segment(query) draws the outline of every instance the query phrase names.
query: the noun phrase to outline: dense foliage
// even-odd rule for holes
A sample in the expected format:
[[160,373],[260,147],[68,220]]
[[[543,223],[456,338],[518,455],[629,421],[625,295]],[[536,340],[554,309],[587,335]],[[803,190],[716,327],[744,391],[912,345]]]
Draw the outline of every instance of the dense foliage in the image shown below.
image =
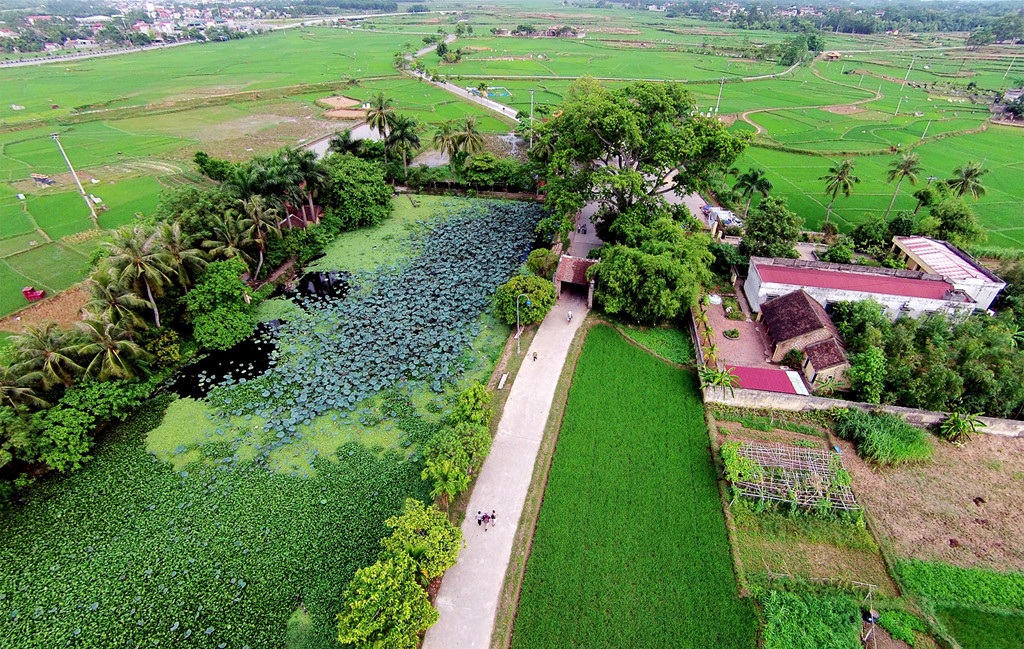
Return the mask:
[[933,451],[927,435],[924,431],[908,424],[896,415],[880,413],[868,413],[855,409],[851,409],[836,417],[836,433],[839,437],[851,441],[855,444],[860,455],[876,464],[886,466],[925,462],[930,461]]
[[210,264],[193,289],[184,297],[192,319],[195,341],[204,348],[226,350],[253,333],[256,324],[255,309],[246,286],[240,277],[246,270],[246,264],[238,257],[224,261]]
[[601,209],[593,219],[599,235],[606,241],[615,240],[610,234],[615,220],[635,209],[653,211],[666,205],[664,194],[677,188],[684,193],[706,189],[711,176],[729,168],[743,150],[745,139],[729,134],[717,120],[694,113],[695,100],[680,84],[636,82],[614,89],[605,88],[588,76],[574,82],[567,91],[558,114],[538,127],[538,144],[531,149],[531,155],[540,162],[547,163],[547,201],[555,214],[544,222],[546,232],[566,234],[572,229],[575,216],[588,200],[598,201]]
[[799,236],[803,221],[798,215],[787,208],[785,198],[770,196],[761,202],[758,206],[746,219],[744,233],[740,248],[742,254],[752,256],[789,258],[797,258],[795,244]]
[[1018,378],[1024,375],[1024,354],[1019,346],[1021,328],[1014,312],[1004,311],[994,318],[983,314],[973,315],[960,322],[952,322],[939,315],[918,319],[904,318],[892,323],[875,301],[833,304],[833,318],[850,351],[851,368],[848,373],[856,397],[863,400],[938,411],[961,411],[1004,417],[1019,417],[1024,410],[1024,383]]
[[800,593],[776,590],[771,590],[760,597],[763,609],[764,625],[762,632],[764,649],[857,649],[862,646],[860,640],[860,612],[856,599],[845,594],[828,594]]
[[591,329],[578,361],[527,567],[512,640],[512,647],[683,647],[717,649],[751,649],[756,645],[757,623],[752,601],[739,599],[700,399],[692,375],[652,357],[622,338],[615,330],[604,326]]
[[325,411],[351,411],[367,396],[407,381],[424,381],[437,391],[460,374],[464,349],[479,331],[475,320],[485,308],[496,286],[513,272],[532,240],[532,231],[540,215],[540,207],[528,203],[478,203],[433,224],[428,230],[410,240],[417,255],[404,266],[392,266],[353,277],[354,290],[343,300],[320,300],[281,328],[276,365],[269,373],[248,383],[220,388],[216,401],[224,414],[253,415],[267,422],[268,430],[276,431],[277,439],[262,450],[267,453],[302,436],[299,427]]
[[916,632],[925,632],[927,628],[922,620],[913,614],[902,610],[895,609],[882,611],[879,616],[878,624],[883,628],[895,639],[907,643],[910,647],[915,647]]

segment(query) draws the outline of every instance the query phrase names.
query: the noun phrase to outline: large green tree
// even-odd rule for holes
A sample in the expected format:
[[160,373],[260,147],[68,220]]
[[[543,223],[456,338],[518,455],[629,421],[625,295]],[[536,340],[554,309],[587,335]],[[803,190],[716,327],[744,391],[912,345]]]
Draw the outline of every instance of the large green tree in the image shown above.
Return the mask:
[[387,520],[386,525],[393,530],[392,534],[381,541],[385,550],[392,554],[407,554],[415,562],[416,572],[428,582],[440,576],[456,563],[462,543],[461,530],[453,525],[445,514],[434,507],[413,499],[406,499],[403,513]]
[[957,198],[961,198],[966,194],[970,194],[972,198],[977,199],[985,194],[986,190],[981,181],[981,177],[990,171],[987,169],[982,169],[982,163],[976,162],[967,162],[969,163],[955,169],[953,178],[946,180],[945,183]]
[[402,159],[404,173],[408,174],[408,155],[418,150],[421,144],[419,134],[421,128],[419,122],[413,117],[405,115],[396,115],[392,123],[392,127],[385,141],[385,147],[393,151],[400,152]]
[[380,223],[391,213],[393,188],[386,182],[384,172],[379,165],[348,155],[334,154],[326,162],[328,178],[322,198],[326,210],[325,221],[331,221],[340,231]]
[[788,209],[785,198],[773,196],[763,200],[745,222],[743,238],[741,244],[741,252],[750,256],[796,258],[795,244],[799,237],[803,221],[797,214]]
[[532,275],[516,275],[497,289],[494,298],[495,315],[508,324],[517,324],[517,302],[519,321],[522,326],[542,321],[555,303],[555,290],[552,282],[538,276]]
[[111,271],[119,282],[127,286],[132,286],[140,296],[144,295],[151,306],[156,326],[160,327],[160,315],[155,298],[170,281],[170,257],[155,231],[148,230],[141,225],[133,228],[122,228],[114,232],[111,241],[105,244],[110,254],[103,262]]
[[570,84],[557,116],[538,127],[538,151],[551,150],[547,171],[547,200],[555,214],[541,225],[549,232],[565,234],[572,229],[576,213],[589,201],[596,201],[601,207],[594,220],[599,234],[604,237],[617,217],[640,205],[655,209],[665,203],[668,192],[686,193],[708,189],[712,177],[730,168],[745,146],[746,139],[729,134],[719,121],[696,114],[694,99],[680,84],[636,82],[614,90],[604,87],[589,76]]
[[60,329],[55,322],[45,322],[37,326],[27,326],[24,332],[12,337],[15,349],[15,362],[11,368],[11,372],[20,377],[26,382],[41,386],[45,391],[59,385],[69,388],[85,369],[77,361],[77,348],[79,341],[73,332]]
[[245,263],[237,258],[211,263],[193,289],[184,298],[192,321],[196,340],[202,347],[210,349],[227,349],[251,334],[255,328],[256,320],[247,288],[240,276],[247,271]]
[[755,193],[761,193],[763,197],[767,197],[772,188],[772,184],[768,179],[764,170],[759,168],[752,168],[739,174],[733,189],[740,192],[741,196],[746,199],[744,210],[744,216],[748,215],[751,202]]

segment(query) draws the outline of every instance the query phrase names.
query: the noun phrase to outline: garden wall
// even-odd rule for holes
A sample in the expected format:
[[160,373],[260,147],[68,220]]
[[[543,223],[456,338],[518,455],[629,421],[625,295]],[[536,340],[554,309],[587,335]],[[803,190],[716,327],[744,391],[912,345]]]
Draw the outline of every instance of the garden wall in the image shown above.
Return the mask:
[[[745,408],[762,409],[770,409],[801,412],[806,411],[825,410],[833,408],[856,408],[867,411],[880,411],[898,415],[910,424],[921,426],[930,426],[942,422],[946,417],[945,413],[886,405],[878,405],[812,396],[778,393],[755,390],[737,389],[733,392],[724,392],[715,388],[707,387],[702,390],[705,403],[713,403]],[[979,433],[1009,437],[1024,437],[1024,421],[985,417],[978,418],[987,425],[983,428],[979,428]]]

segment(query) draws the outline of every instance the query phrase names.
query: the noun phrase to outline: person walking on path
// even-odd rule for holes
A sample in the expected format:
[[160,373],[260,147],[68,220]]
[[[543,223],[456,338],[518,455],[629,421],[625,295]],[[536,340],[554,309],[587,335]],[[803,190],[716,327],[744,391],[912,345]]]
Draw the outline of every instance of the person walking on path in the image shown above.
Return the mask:
[[534,351],[532,357],[534,361],[536,361],[538,356],[536,351]]
[[492,510],[492,511],[489,518],[490,523],[492,527],[495,525],[496,515],[495,510]]
[[490,517],[488,514],[484,513],[482,518],[484,531],[486,532],[488,525],[490,522]]
[[477,521],[478,525],[482,525],[484,518],[484,517],[481,511],[478,511],[477,516]]

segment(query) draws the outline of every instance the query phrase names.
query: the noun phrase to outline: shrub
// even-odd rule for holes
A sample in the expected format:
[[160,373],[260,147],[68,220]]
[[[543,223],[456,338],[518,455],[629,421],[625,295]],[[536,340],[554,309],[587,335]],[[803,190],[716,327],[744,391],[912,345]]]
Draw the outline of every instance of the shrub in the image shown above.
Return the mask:
[[476,383],[460,393],[455,407],[449,418],[449,424],[456,425],[462,423],[470,423],[488,426],[494,411],[490,408],[491,394],[484,385]]
[[204,348],[226,350],[252,333],[256,325],[255,306],[247,301],[247,289],[240,276],[247,270],[245,264],[239,257],[210,264],[195,287],[184,298],[192,318],[196,341]]
[[913,647],[915,646],[915,631],[926,632],[926,626],[918,617],[905,611],[897,610],[889,610],[880,612],[878,623],[895,639],[902,641]]
[[390,536],[382,540],[381,544],[389,554],[405,554],[414,560],[417,571],[427,582],[442,575],[445,571],[456,563],[462,541],[461,530],[453,525],[444,513],[415,499],[406,499],[402,514],[387,519],[386,525],[394,530]]
[[740,336],[740,330],[734,328],[734,329],[725,330],[722,335],[731,340],[737,340]]
[[782,360],[782,364],[792,368],[799,369],[803,367],[804,359],[804,353],[798,349],[790,349],[784,356]]
[[855,443],[858,452],[862,457],[880,465],[899,465],[930,461],[933,450],[924,431],[908,424],[897,416],[883,413],[868,413],[858,410],[848,410],[845,414],[837,418],[836,429],[837,436]]
[[819,259],[824,262],[846,264],[851,263],[854,246],[853,241],[846,237],[841,237],[819,255]]
[[142,347],[153,359],[152,364],[155,370],[169,367],[179,362],[181,358],[180,340],[178,334],[174,329],[162,328],[147,332],[142,342]]

